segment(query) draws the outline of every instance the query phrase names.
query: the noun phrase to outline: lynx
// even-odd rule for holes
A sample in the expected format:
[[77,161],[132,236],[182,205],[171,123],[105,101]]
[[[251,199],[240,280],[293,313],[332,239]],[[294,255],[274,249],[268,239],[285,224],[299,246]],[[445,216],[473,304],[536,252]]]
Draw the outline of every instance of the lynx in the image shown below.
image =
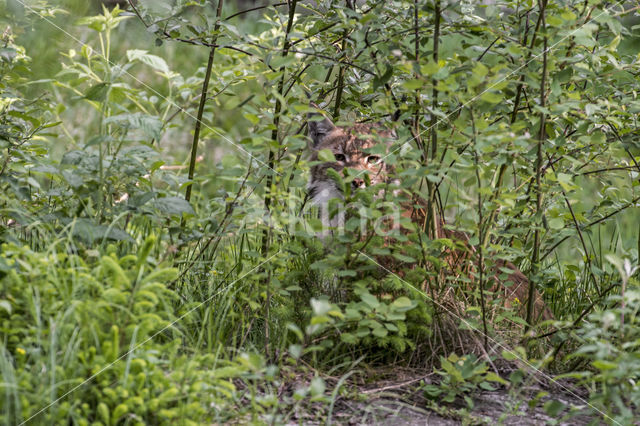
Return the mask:
[[[389,182],[393,174],[393,169],[385,164],[383,156],[370,153],[369,149],[380,143],[386,144],[387,148],[396,140],[396,133],[378,124],[356,124],[350,127],[339,127],[323,115],[315,113],[309,116],[309,133],[311,141],[309,158],[315,164],[311,167],[308,187],[308,196],[314,205],[319,206],[323,225],[329,229],[343,226],[345,221],[344,212],[340,212],[332,217],[329,216],[327,205],[330,199],[343,199],[344,197],[335,180],[330,175],[329,168],[341,173],[345,168],[354,170],[355,175],[351,181],[351,190],[356,191],[368,185],[376,185]],[[493,293],[502,293],[504,302],[507,307],[515,307],[522,316],[526,308],[530,283],[527,277],[513,264],[503,261],[497,261],[488,278],[496,283],[492,289]],[[451,249],[443,253],[450,274],[473,271],[475,254],[473,247],[468,244],[469,238],[466,233],[446,229],[443,218],[436,218],[436,238],[446,238],[457,240],[459,249]],[[411,219],[414,224],[421,225],[425,223],[428,202],[420,200],[416,203],[410,203],[399,206],[401,216]],[[534,316],[545,320],[554,318],[552,313],[544,303],[540,294],[534,291]],[[318,162],[318,153],[326,149],[333,153],[336,162]],[[498,277],[500,269],[509,271],[507,282],[499,282]],[[326,232],[321,237],[326,238]]]

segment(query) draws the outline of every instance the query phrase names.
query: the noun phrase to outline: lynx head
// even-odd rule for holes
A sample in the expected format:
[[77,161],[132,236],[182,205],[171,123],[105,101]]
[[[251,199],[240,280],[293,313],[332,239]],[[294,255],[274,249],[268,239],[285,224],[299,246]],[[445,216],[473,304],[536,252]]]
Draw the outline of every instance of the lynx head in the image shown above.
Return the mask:
[[383,161],[383,155],[370,153],[368,149],[380,144],[385,145],[386,151],[396,138],[395,131],[385,129],[381,124],[356,124],[350,127],[338,127],[329,119],[319,114],[311,114],[309,122],[309,133],[311,138],[310,155],[310,161],[318,161],[318,153],[322,150],[328,150],[332,152],[336,161],[323,163],[312,166],[308,189],[311,200],[318,205],[332,198],[342,198],[343,196],[335,182],[327,173],[328,168],[340,172],[347,167],[355,172],[351,185],[354,190],[366,187],[365,174],[372,185],[385,182],[388,177],[389,168]]

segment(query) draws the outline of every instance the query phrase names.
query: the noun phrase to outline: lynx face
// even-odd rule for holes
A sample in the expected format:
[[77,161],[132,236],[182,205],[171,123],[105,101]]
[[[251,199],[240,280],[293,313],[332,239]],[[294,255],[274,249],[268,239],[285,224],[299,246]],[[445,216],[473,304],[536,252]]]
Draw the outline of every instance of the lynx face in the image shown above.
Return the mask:
[[316,165],[311,168],[311,174],[308,186],[310,199],[316,204],[326,203],[331,198],[344,198],[335,182],[326,172],[330,168],[340,172],[346,167],[355,171],[355,176],[351,182],[352,189],[364,188],[367,174],[371,185],[386,182],[388,177],[388,168],[384,162],[381,155],[369,153],[368,149],[380,144],[390,145],[396,138],[395,133],[377,124],[357,124],[348,128],[337,127],[328,118],[324,118],[320,121],[309,121],[310,136],[312,140],[310,161],[318,161],[318,151],[327,150],[332,152],[336,161]]

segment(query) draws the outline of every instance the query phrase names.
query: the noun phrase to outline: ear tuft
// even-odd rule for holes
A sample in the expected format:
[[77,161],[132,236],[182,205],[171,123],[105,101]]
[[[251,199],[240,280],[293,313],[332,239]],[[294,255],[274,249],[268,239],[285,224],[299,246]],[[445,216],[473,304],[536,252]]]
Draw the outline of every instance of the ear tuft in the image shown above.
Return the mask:
[[[312,147],[315,148],[324,137],[336,128],[332,121],[322,114],[317,112],[314,112],[307,115],[309,130],[309,135],[311,138],[313,143]],[[313,103],[310,103],[310,106],[314,108],[319,109],[317,105]]]

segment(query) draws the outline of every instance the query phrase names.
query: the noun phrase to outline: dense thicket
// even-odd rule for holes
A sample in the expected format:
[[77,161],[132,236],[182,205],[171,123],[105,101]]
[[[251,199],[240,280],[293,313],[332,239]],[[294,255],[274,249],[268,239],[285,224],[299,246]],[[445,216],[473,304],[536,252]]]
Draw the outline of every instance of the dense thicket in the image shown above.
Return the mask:
[[[100,8],[96,3],[2,0],[0,58],[0,363],[1,376],[0,419],[5,423],[141,424],[156,423],[331,421],[337,401],[354,399],[360,385],[403,368],[424,376],[437,369],[439,380],[406,381],[449,414],[475,422],[466,410],[448,410],[448,403],[464,400],[471,411],[474,392],[500,387],[515,400],[531,399],[520,392],[526,383],[559,375],[560,387],[585,403],[575,408],[541,394],[532,399],[554,417],[579,415],[617,424],[633,423],[640,402],[638,302],[640,148],[639,131],[640,16],[635,2],[519,0],[471,1],[295,1],[271,4],[134,0]],[[306,121],[313,101],[342,126],[371,120],[396,131],[399,140],[377,152],[395,171],[395,179],[383,198],[376,187],[351,193],[352,170],[334,176],[352,207],[340,235],[321,242],[316,209],[305,201],[309,165]],[[541,294],[556,320],[538,323],[531,310],[492,294],[494,280],[507,280],[508,271],[490,272],[507,261],[517,265]],[[428,206],[423,228],[404,221],[405,232],[388,239],[374,224],[381,217],[418,200]],[[451,272],[444,259],[457,241],[438,237],[436,216],[468,237],[469,268]],[[378,263],[395,264],[392,274]]]

